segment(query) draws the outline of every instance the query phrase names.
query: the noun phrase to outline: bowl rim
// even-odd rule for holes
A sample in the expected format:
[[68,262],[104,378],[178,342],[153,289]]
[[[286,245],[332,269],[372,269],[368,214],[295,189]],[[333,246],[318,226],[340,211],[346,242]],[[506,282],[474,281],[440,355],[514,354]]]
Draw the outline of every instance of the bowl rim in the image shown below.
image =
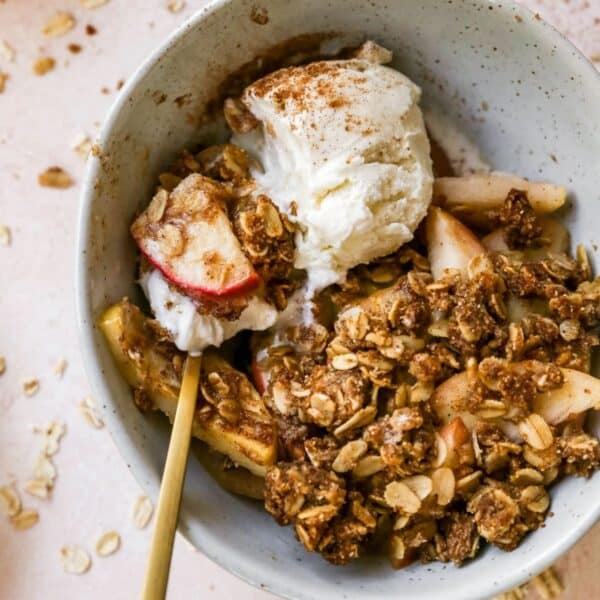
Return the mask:
[[[95,181],[102,167],[99,159],[90,154],[79,199],[75,247],[75,300],[78,337],[84,363],[85,374],[93,392],[97,398],[111,398],[111,390],[100,366],[100,357],[94,333],[94,318],[88,296],[88,245],[95,192]],[[95,142],[102,149],[111,138],[114,126],[129,98],[143,79],[168,51],[175,44],[203,20],[235,0],[208,0],[204,6],[191,15],[168,35],[140,64],[128,79],[109,109]],[[498,586],[491,581],[479,588],[473,598],[481,598],[501,593],[522,584],[536,574],[547,568],[580,539],[600,518],[600,504],[587,514],[552,547],[525,560],[519,568],[504,576]],[[554,27],[526,8],[510,0],[475,0],[479,5],[493,6],[496,11],[520,17],[520,24],[535,30],[556,44],[557,51],[563,54],[569,52],[583,72],[600,87],[600,73],[578,48]],[[216,552],[206,542],[193,543],[186,528],[179,524],[178,531],[180,535],[216,564],[253,586],[289,600],[312,600],[306,593],[292,586],[283,586],[279,583],[261,582],[253,572],[237,560],[231,561]],[[136,468],[139,463],[133,452],[117,439],[123,435],[128,435],[128,428],[120,417],[106,408],[102,413],[109,433],[119,453],[142,490],[148,489]],[[451,590],[447,590],[449,600],[454,598]]]

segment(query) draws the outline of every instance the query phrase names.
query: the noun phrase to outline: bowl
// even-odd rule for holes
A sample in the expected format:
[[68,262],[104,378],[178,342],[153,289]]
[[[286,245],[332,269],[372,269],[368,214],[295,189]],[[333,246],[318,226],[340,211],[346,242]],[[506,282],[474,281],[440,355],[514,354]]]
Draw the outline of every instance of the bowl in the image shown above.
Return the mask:
[[[194,15],[148,58],[128,82],[109,113],[98,142],[99,151],[90,161],[80,207],[77,258],[78,319],[87,371],[108,427],[130,469],[150,497],[156,499],[169,436],[166,419],[144,417],[134,406],[129,389],[116,368],[95,322],[103,309],[123,296],[140,299],[135,282],[136,251],[128,232],[133,215],[149,201],[157,176],[182,148],[219,133],[203,126],[207,112],[224,88],[221,81],[253,57],[296,35],[307,50],[316,41],[329,47],[338,39],[373,39],[394,51],[394,65],[423,88],[423,106],[441,111],[471,138],[496,169],[568,185],[574,206],[565,217],[575,239],[589,246],[598,239],[600,148],[600,80],[594,69],[564,38],[533,15],[513,4],[471,0],[385,0],[305,1],[271,0],[262,7],[248,0],[216,0]],[[527,537],[519,548],[509,554],[491,547],[461,569],[445,564],[414,565],[399,571],[392,570],[384,558],[365,558],[345,567],[333,567],[314,554],[306,553],[288,528],[280,528],[258,503],[236,497],[221,489],[192,457],[188,470],[179,531],[212,560],[251,583],[285,597],[299,599],[378,598],[439,598],[464,600],[492,596],[523,582],[552,563],[596,521],[600,512],[600,477],[565,480],[552,490],[552,512],[544,528]]]

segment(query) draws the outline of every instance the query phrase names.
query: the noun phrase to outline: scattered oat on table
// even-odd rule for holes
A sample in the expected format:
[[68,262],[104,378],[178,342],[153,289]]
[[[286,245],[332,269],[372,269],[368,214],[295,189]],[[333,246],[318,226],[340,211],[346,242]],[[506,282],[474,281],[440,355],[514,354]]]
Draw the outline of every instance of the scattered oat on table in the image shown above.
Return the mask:
[[177,13],[181,11],[185,6],[185,4],[186,4],[184,0],[170,0],[167,4],[167,9],[172,13]]
[[23,509],[17,514],[10,518],[11,523],[15,529],[19,530],[23,530],[28,529],[32,527],[39,522],[39,514],[36,510],[32,509]]
[[0,245],[6,247],[10,246],[12,238],[11,235],[11,231],[9,227],[3,224],[0,224]]
[[23,382],[23,390],[26,396],[30,397],[36,394],[39,390],[40,385],[38,379],[34,378],[30,378]]
[[96,544],[96,553],[101,557],[107,557],[115,553],[120,547],[121,543],[121,539],[118,533],[114,531],[108,531],[99,538]]
[[58,452],[60,440],[65,433],[66,429],[65,424],[58,421],[52,421],[47,427],[34,429],[35,432],[42,433],[44,437],[43,444],[43,448],[37,459],[36,464],[33,470],[33,477],[25,482],[23,488],[26,493],[41,499],[47,499],[54,486],[57,475],[56,467],[50,457]]
[[496,596],[493,600],[524,600],[524,594],[523,589],[520,587],[505,593]]
[[79,405],[79,408],[82,415],[87,422],[96,429],[100,429],[104,427],[104,422],[98,414],[95,404],[92,398],[88,396],[81,401]]
[[45,170],[45,171],[38,175],[38,182],[41,186],[53,188],[65,189],[70,187],[75,183],[68,173],[58,166],[53,166]]
[[66,545],[61,548],[60,553],[60,559],[64,569],[67,573],[74,574],[82,574],[88,571],[91,565],[91,559],[88,553],[82,548],[75,545]]
[[496,596],[493,600],[525,600],[527,590],[534,589],[539,597],[543,600],[552,600],[560,597],[564,589],[552,566],[545,571],[528,582],[508,592]]
[[43,451],[46,456],[50,457],[57,453],[59,449],[60,441],[66,432],[66,426],[64,423],[57,421],[52,421],[50,424],[44,427],[35,427],[34,432],[43,434],[44,438],[44,442]]
[[563,587],[554,570],[551,566],[550,568],[534,578],[531,583],[533,587],[537,592],[540,597],[544,600],[551,600],[560,596],[563,590]]
[[34,496],[41,499],[47,499],[50,491],[47,480],[42,479],[38,478],[36,478],[26,481],[23,487],[24,491],[30,495]]
[[0,93],[4,92],[6,84],[6,81],[9,79],[9,75],[0,71]]
[[57,474],[56,468],[51,459],[44,452],[39,455],[34,468],[34,477],[37,479],[48,482],[49,485],[52,486]]
[[6,369],[6,359],[2,356],[0,356],[0,375],[2,375],[5,373]]
[[5,516],[10,517],[16,516],[21,510],[21,502],[19,494],[14,485],[0,487],[0,509]]
[[63,12],[58,12],[47,21],[42,31],[45,36],[50,37],[57,37],[67,34],[75,25],[75,17],[69,13]]
[[144,529],[149,523],[153,513],[153,505],[149,498],[145,496],[139,496],[134,505],[133,510],[132,519],[135,526],[139,529]]
[[33,64],[33,70],[36,75],[41,76],[46,74],[54,69],[56,65],[55,59],[49,56],[45,56],[43,57],[38,57]]
[[89,137],[85,134],[80,134],[73,142],[71,147],[83,160],[87,160],[87,158],[91,151],[92,147],[92,143]]
[[67,359],[61,358],[57,363],[53,369],[54,374],[59,378],[62,378],[65,372],[68,365]]
[[82,5],[86,8],[91,9],[95,9],[103,6],[107,4],[109,0],[80,0]]
[[15,57],[15,50],[4,40],[0,40],[0,58],[7,62],[13,62]]

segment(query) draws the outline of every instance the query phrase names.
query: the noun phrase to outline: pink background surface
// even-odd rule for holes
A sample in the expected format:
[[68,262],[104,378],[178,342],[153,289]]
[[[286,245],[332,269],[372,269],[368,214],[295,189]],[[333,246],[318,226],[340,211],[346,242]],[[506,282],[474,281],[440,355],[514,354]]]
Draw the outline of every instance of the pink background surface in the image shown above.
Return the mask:
[[[128,78],[143,57],[204,2],[188,0],[185,10],[173,15],[166,8],[167,0],[112,0],[99,10],[85,10],[77,0],[0,0],[0,40],[6,40],[16,51],[15,61],[9,64],[0,55],[0,70],[9,74],[5,92],[0,95],[0,222],[12,228],[12,246],[0,249],[0,354],[6,357],[7,370],[0,378],[0,486],[15,479],[20,486],[30,477],[42,440],[31,429],[55,419],[66,422],[68,431],[54,460],[59,473],[52,497],[45,501],[21,493],[26,506],[39,510],[40,522],[29,531],[16,531],[0,516],[0,598],[10,600],[46,598],[108,598],[116,600],[138,597],[151,529],[140,531],[132,526],[129,513],[140,489],[122,461],[106,429],[94,430],[83,420],[76,406],[89,392],[79,352],[74,311],[74,247],[77,204],[85,164],[70,147],[82,132],[93,138],[116,93],[117,81]],[[234,578],[177,538],[168,597],[175,599],[192,597],[264,599],[273,597]],[[567,34],[577,46],[600,66],[600,0],[528,0],[524,3]],[[564,599],[600,598],[600,525],[557,564],[566,588]],[[61,545],[73,543],[92,551],[99,534],[111,528],[122,534],[122,548],[112,557],[102,559],[94,556],[91,570],[83,576],[65,575],[58,558]],[[46,21],[57,9],[74,13],[78,23],[67,36],[46,40],[40,32]],[[77,185],[67,190],[44,189],[37,184],[37,175],[51,165],[60,165],[74,177]],[[57,69],[43,77],[34,77],[31,65],[39,55],[51,55],[57,60]],[[32,398],[25,397],[20,386],[27,377],[40,378],[40,392]],[[53,374],[53,366],[64,356],[69,364],[62,381]],[[69,43],[79,43],[84,49],[76,56],[66,50]],[[86,24],[93,24],[99,33],[92,37],[85,34]]]

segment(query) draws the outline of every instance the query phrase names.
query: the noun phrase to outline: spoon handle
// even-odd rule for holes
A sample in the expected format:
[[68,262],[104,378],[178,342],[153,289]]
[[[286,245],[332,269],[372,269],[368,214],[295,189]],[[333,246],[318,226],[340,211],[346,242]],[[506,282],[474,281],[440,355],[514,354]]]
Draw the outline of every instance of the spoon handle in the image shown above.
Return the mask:
[[180,392],[161,484],[155,524],[145,576],[144,585],[141,598],[145,600],[161,600],[165,598],[179,511],[193,424],[200,373],[201,357],[187,356]]

